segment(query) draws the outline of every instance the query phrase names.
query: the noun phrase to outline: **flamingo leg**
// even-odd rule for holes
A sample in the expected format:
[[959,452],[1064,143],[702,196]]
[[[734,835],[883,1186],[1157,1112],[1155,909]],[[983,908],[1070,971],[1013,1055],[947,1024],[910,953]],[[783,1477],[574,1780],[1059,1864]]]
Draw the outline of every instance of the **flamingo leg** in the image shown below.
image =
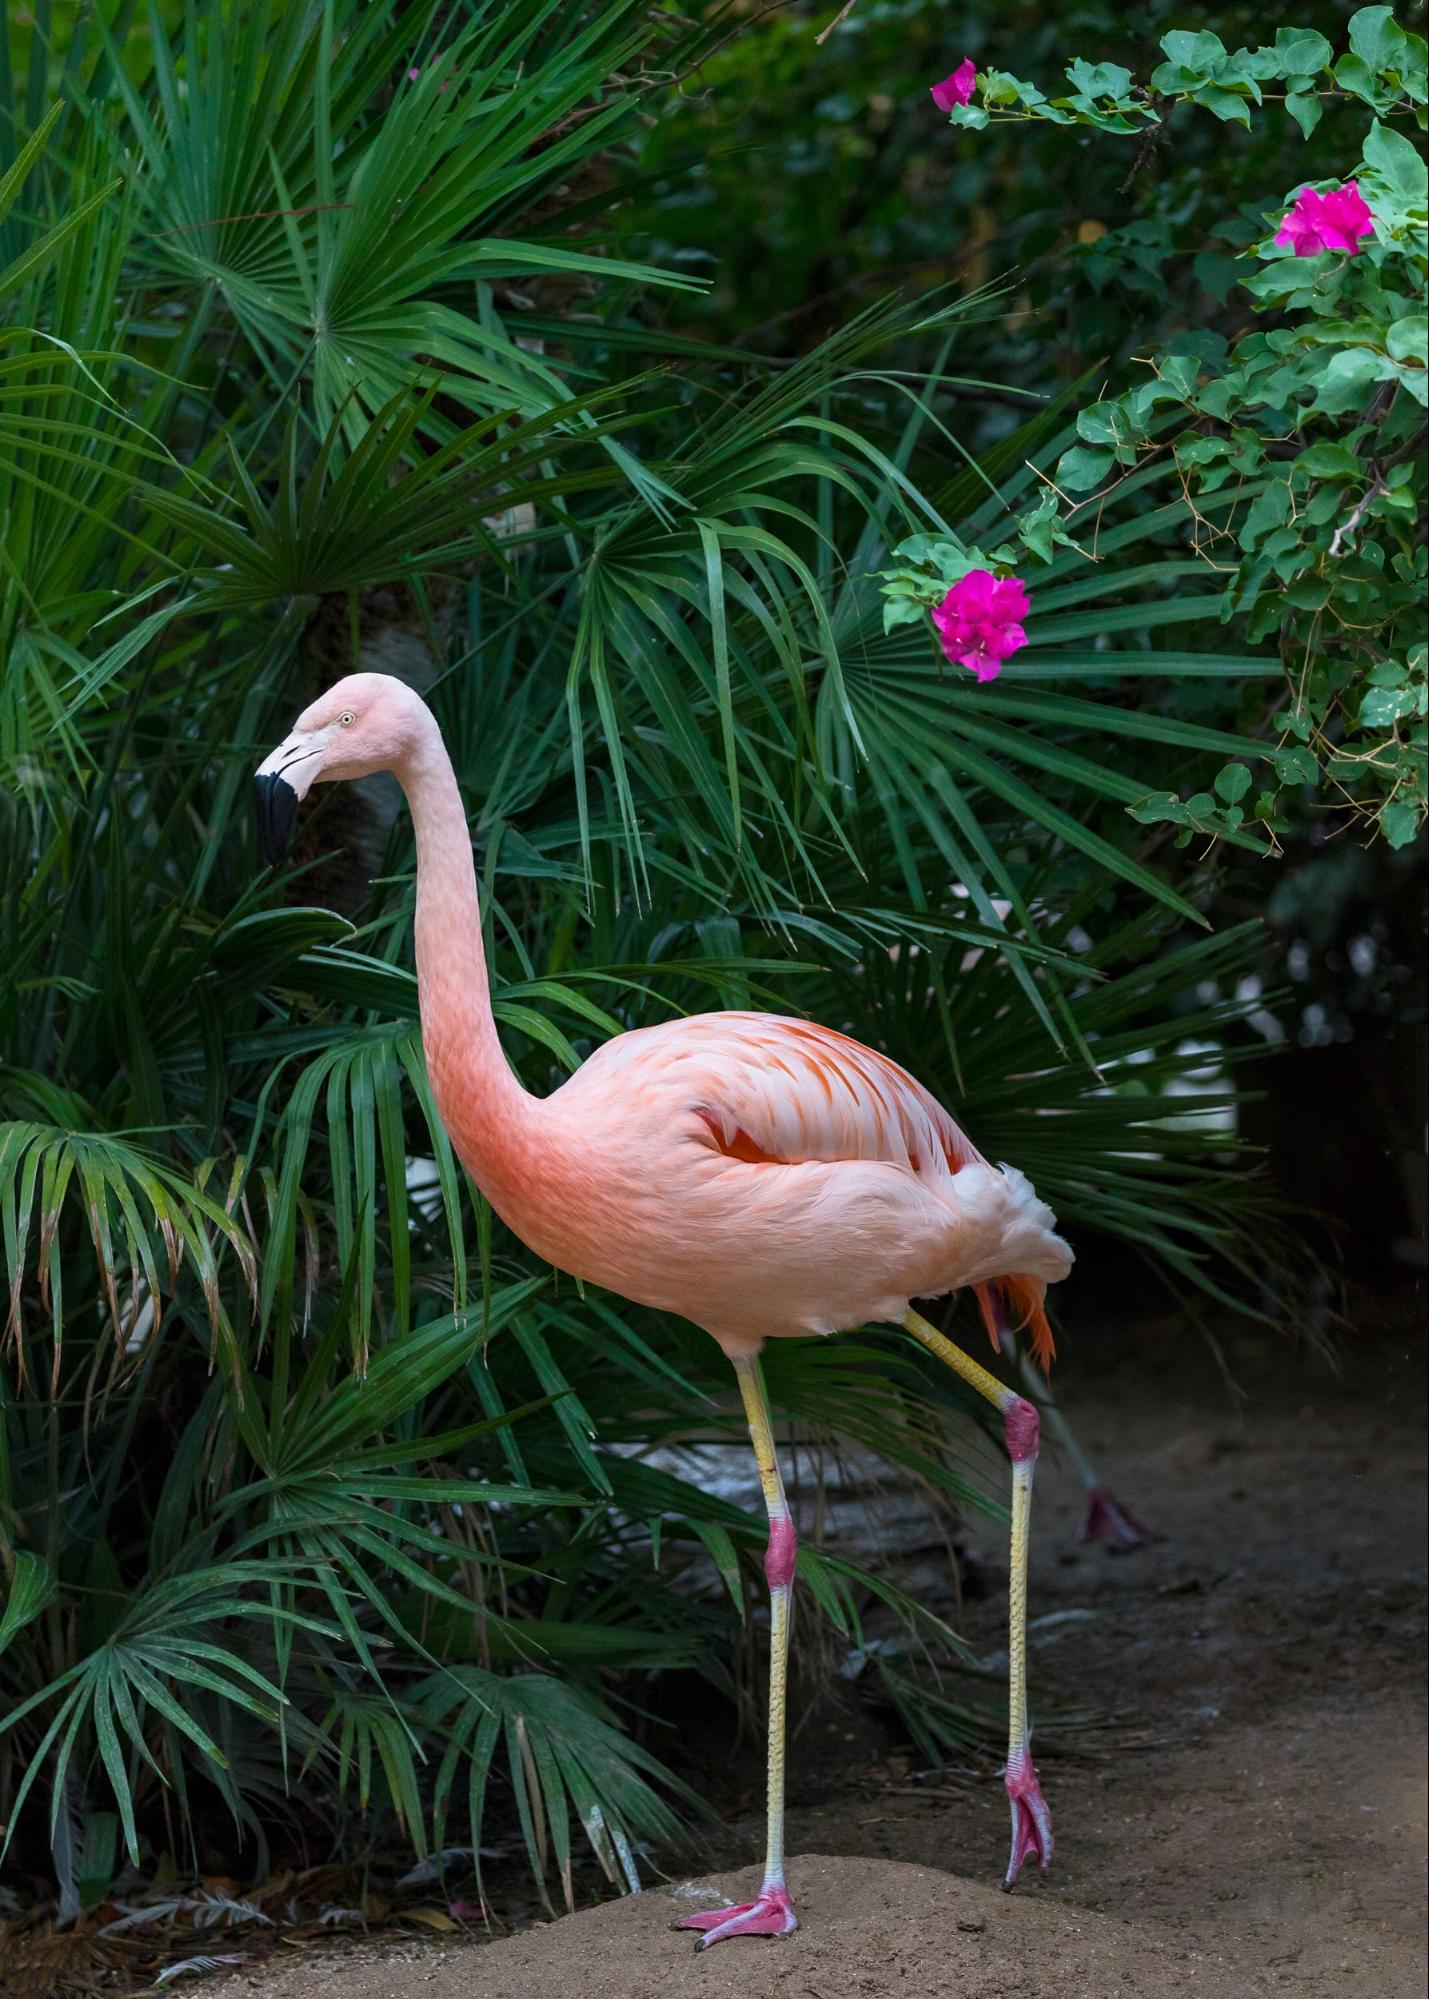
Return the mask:
[[675,1927],[702,1930],[698,1950],[735,1935],[787,1936],[798,1927],[784,1878],[784,1809],[788,1652],[797,1541],[777,1460],[768,1404],[757,1359],[752,1356],[734,1360],[770,1523],[765,1568],[771,1599],[770,1675],[767,1782],[767,1840],[764,1879],[756,1901],[681,1918]]
[[1034,1853],[1042,1869],[1050,1863],[1053,1847],[1051,1821],[1031,1756],[1026,1695],[1026,1615],[1032,1486],[1040,1434],[1039,1414],[1034,1404],[1008,1387],[912,1309],[902,1323],[911,1334],[1003,1414],[1006,1444],[1012,1463],[1011,1540],[1009,1595],[1009,1713],[1008,1754],[1004,1779],[1011,1812],[1011,1853],[1003,1887],[1011,1889],[1028,1854]]
[[1132,1514],[1103,1480],[1080,1447],[1067,1420],[1048,1385],[1039,1374],[1026,1348],[1008,1328],[1001,1328],[1004,1342],[1012,1345],[1017,1357],[1019,1376],[1037,1397],[1041,1412],[1067,1452],[1085,1489],[1085,1510],[1078,1538],[1085,1544],[1105,1540],[1122,1549],[1154,1544],[1161,1536]]

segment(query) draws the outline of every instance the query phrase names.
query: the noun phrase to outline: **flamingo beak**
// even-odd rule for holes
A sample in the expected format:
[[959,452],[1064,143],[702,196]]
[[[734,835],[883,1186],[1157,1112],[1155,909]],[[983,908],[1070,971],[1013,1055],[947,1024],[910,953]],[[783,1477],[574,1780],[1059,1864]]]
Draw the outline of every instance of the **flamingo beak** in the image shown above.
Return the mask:
[[321,745],[308,737],[291,737],[261,764],[255,774],[259,841],[264,860],[270,866],[277,865],[285,856],[300,803],[317,774]]
[[257,812],[259,843],[264,861],[271,867],[281,862],[287,850],[300,801],[297,793],[278,772],[259,772],[255,779],[257,790]]

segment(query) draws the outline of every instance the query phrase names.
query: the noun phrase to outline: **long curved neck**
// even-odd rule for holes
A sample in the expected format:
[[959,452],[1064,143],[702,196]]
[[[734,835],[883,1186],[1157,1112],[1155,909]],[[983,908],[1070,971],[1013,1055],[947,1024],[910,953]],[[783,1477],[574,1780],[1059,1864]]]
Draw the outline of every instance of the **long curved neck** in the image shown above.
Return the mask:
[[532,1149],[538,1139],[540,1104],[524,1090],[504,1059],[492,1010],[473,854],[460,794],[449,757],[434,722],[399,775],[413,816],[417,861],[415,944],[423,1045],[437,1107],[459,1157],[504,1219],[512,1220],[510,1210],[530,1169]]

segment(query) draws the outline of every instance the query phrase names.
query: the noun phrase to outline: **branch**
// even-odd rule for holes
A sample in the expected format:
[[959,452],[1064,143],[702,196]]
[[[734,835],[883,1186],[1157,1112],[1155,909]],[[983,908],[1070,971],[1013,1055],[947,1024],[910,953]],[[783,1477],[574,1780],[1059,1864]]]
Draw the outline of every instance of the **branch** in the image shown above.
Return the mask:
[[1388,490],[1383,480],[1376,478],[1357,503],[1347,520],[1335,529],[1327,554],[1331,560],[1338,559],[1344,546],[1357,529],[1372,503]]
[[820,47],[853,10],[858,0],[847,0],[835,17],[815,38],[815,45]]

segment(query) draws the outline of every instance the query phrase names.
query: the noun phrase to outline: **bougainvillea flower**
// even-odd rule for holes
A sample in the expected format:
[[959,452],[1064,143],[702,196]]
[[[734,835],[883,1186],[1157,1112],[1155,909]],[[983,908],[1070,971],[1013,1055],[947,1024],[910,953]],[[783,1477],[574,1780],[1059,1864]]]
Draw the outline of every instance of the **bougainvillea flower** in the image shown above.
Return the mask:
[[974,568],[956,582],[931,614],[943,651],[951,662],[964,666],[982,682],[996,678],[1005,660],[1027,642],[1021,620],[1028,614],[1029,602],[1024,585],[1015,576],[998,580],[987,570]]
[[939,111],[949,112],[956,106],[965,106],[970,102],[974,92],[976,77],[975,65],[970,58],[965,58],[961,64],[945,79],[931,87],[930,94]]
[[1302,189],[1285,217],[1274,240],[1279,245],[1292,247],[1296,256],[1311,256],[1326,251],[1342,251],[1351,255],[1359,254],[1362,238],[1374,233],[1373,217],[1358,188],[1357,181],[1351,181],[1323,195],[1310,188]]

